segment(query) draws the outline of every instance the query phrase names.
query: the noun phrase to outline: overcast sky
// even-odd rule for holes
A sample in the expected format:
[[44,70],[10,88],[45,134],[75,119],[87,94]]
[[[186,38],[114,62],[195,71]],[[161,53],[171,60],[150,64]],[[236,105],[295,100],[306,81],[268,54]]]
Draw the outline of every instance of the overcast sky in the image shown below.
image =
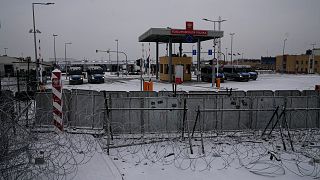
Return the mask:
[[[54,2],[54,5],[47,6],[35,5],[36,26],[42,33],[37,35],[41,40],[41,53],[45,60],[53,57],[53,34],[57,34],[56,43],[57,57],[64,57],[64,42],[73,42],[67,46],[67,56],[77,59],[101,60],[110,57],[105,53],[96,53],[95,49],[107,49],[116,50],[115,38],[119,40],[119,50],[127,53],[129,59],[136,59],[142,56],[141,44],[137,38],[151,27],[160,27],[185,28],[185,21],[194,21],[194,29],[213,29],[213,24],[202,20],[204,18],[215,20],[220,16],[228,21],[222,23],[224,34],[222,41],[222,49],[224,53],[227,47],[230,52],[230,32],[234,33],[233,51],[243,53],[245,58],[260,58],[260,56],[273,56],[282,54],[283,41],[287,37],[285,52],[291,54],[300,54],[311,48],[311,43],[317,43],[316,47],[320,47],[320,0],[53,0],[49,1],[13,0],[1,0],[0,5],[0,54],[4,55],[4,48],[8,48],[7,52],[8,56],[29,56],[34,57],[34,51],[33,34],[28,32],[32,27],[32,2]],[[212,41],[203,43],[203,52],[212,49]],[[151,44],[151,57],[155,57],[154,44]],[[165,45],[160,45],[161,56],[165,54]],[[192,45],[183,46],[184,51],[191,51]],[[115,59],[115,53],[110,58]],[[204,58],[210,58],[206,54]],[[149,45],[145,44],[147,50]]]

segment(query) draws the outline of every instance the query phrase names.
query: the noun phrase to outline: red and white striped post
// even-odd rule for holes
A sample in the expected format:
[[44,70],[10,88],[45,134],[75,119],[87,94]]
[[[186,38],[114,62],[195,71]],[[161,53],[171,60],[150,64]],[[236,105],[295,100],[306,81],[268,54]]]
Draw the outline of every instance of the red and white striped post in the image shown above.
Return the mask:
[[53,72],[52,70],[52,84],[53,110],[53,116],[54,124],[55,128],[61,131],[63,131],[63,125],[62,100],[62,86],[61,75],[61,71],[57,69],[56,68]]

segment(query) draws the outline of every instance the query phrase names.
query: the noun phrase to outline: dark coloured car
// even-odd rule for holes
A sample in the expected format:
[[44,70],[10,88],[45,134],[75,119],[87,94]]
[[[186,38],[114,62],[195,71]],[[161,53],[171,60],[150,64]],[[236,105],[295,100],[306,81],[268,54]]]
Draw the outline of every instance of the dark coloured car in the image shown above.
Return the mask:
[[249,66],[237,65],[225,65],[223,68],[223,70],[225,77],[226,80],[245,81],[249,81],[250,77],[250,75],[246,70],[246,68]]
[[[212,67],[210,66],[205,66],[201,68],[201,80],[204,82],[212,82]],[[220,69],[219,72],[215,74],[215,78],[219,78],[222,83],[224,82],[225,76],[223,72],[222,73]]]
[[70,85],[74,85],[83,84],[83,79],[82,75],[70,75],[69,79],[69,83]]
[[250,79],[255,80],[258,78],[258,72],[256,72],[256,71],[252,69],[248,69],[247,72],[249,73],[250,77]]
[[104,73],[103,69],[99,66],[91,66],[87,68],[88,82],[89,83],[103,83],[105,82]]
[[68,70],[69,78],[69,84],[72,85],[83,84],[83,80],[82,69],[81,67],[70,67],[69,72]]

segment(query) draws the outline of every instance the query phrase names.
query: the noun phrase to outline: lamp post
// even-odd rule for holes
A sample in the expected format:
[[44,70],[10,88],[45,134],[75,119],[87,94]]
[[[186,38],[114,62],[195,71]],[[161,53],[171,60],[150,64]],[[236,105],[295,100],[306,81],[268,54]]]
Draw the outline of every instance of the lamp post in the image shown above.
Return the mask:
[[66,49],[67,45],[73,44],[70,42],[67,43],[65,43],[65,66],[66,80],[67,78],[67,47]]
[[285,57],[284,59],[285,48],[285,44],[287,40],[287,38],[285,38],[283,44],[283,51],[282,64],[282,73],[284,73],[285,69],[284,65],[285,63],[284,64]]
[[55,68],[57,65],[56,54],[55,41],[56,36],[59,36],[55,34],[53,34],[54,40],[54,54],[55,64]]
[[224,65],[226,64],[228,52],[228,48],[225,48],[226,50],[225,54]]
[[231,39],[231,65],[233,65],[233,54],[232,49],[233,51],[232,47],[233,49],[233,35],[234,37],[235,33],[230,33]]
[[[215,67],[214,62],[216,59],[216,47],[217,43],[216,42],[216,38],[214,38],[213,43],[214,52],[212,53],[214,53],[214,57],[212,63],[212,87],[214,87],[215,83],[215,74],[218,74],[218,69],[216,73],[215,72]],[[212,22],[214,26],[214,32],[216,29],[216,23],[218,23],[219,31],[221,30],[221,22],[227,21],[225,20],[221,20],[221,17],[219,17],[219,20],[212,20],[205,18],[202,19],[202,20],[210,22]],[[221,40],[219,37],[218,42],[218,52],[221,52]],[[217,61],[217,70],[219,67],[219,62],[220,56],[219,54]]]
[[119,78],[119,63],[118,50],[118,39],[114,40],[117,42],[117,46],[116,48],[117,50],[116,49],[117,57],[117,75]]
[[38,88],[39,74],[39,59],[37,57],[37,50],[36,35],[37,31],[36,30],[35,19],[34,6],[37,5],[51,5],[55,3],[32,3],[32,7],[33,19],[33,31],[34,37],[35,53],[36,69],[36,80],[37,86]]

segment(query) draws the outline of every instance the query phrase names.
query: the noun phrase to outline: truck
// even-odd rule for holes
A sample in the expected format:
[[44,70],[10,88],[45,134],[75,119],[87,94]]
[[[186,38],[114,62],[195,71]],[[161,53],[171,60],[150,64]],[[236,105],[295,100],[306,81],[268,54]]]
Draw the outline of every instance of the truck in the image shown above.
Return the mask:
[[102,67],[98,66],[89,66],[87,69],[88,84],[89,83],[103,83],[105,82],[104,71]]

